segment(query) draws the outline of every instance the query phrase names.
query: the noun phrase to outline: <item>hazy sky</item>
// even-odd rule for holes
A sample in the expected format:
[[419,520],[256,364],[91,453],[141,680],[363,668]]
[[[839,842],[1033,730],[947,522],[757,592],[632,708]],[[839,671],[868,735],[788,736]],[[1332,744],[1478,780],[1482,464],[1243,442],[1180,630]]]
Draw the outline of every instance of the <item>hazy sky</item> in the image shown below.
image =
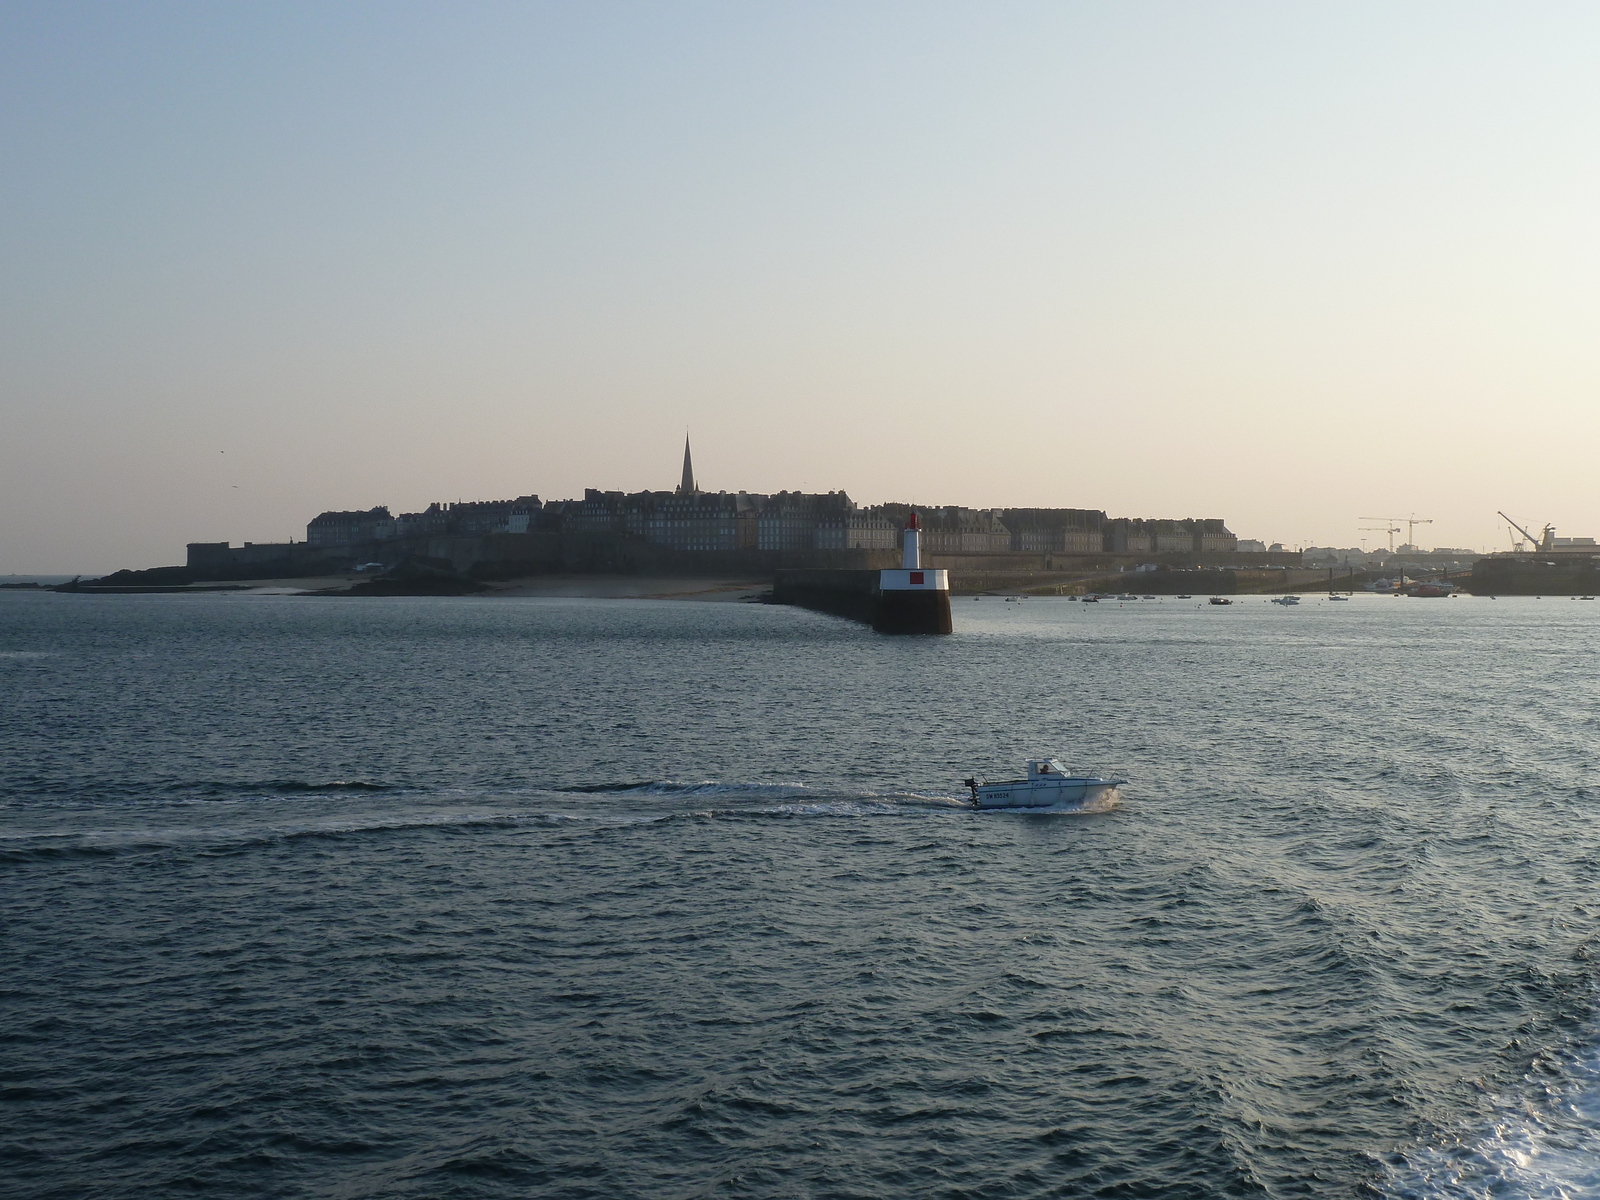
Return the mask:
[[856,500],[1093,507],[1128,516],[1223,516],[1240,535],[1307,544],[1382,544],[1362,515],[1421,514],[1423,544],[1504,546],[1496,508],[1567,534],[1600,534],[1600,6],[1516,3],[687,3],[0,3],[0,572],[105,570],[180,562],[187,540],[283,541],[320,510],[673,486],[687,425],[702,485],[713,490],[846,489]]

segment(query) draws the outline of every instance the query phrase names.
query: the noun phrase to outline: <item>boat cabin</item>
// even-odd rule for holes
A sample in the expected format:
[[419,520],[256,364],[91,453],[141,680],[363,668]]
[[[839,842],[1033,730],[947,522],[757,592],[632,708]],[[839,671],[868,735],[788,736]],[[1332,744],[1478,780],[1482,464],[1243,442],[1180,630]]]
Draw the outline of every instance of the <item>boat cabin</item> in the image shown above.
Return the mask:
[[1069,774],[1065,767],[1057,760],[1029,760],[1028,765],[1028,776],[1029,780],[1041,778],[1065,778]]

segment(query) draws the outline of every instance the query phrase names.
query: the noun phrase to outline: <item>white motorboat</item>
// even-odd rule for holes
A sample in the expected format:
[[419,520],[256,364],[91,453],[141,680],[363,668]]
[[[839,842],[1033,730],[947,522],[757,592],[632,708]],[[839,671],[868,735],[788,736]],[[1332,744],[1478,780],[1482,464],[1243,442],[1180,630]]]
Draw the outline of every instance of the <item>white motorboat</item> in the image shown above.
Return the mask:
[[964,781],[971,791],[973,806],[978,809],[1013,808],[1107,808],[1119,798],[1118,788],[1127,780],[1073,775],[1057,760],[1029,760],[1025,779],[992,782],[976,777]]
[[1272,599],[1270,602],[1284,606],[1294,606],[1300,604],[1300,597],[1292,595],[1286,595]]

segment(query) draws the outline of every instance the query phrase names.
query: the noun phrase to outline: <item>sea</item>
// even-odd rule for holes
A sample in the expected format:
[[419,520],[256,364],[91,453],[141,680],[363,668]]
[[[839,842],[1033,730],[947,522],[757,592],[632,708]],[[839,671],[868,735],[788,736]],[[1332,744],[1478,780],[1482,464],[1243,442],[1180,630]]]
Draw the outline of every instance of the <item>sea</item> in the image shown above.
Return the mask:
[[[1309,598],[1303,603],[956,598],[954,637],[893,637],[801,608],[646,600],[100,595],[0,592],[0,1188],[12,1200],[196,1197],[436,1198],[1561,1197],[1600,1197],[1600,603],[1564,598]],[[973,811],[962,778],[1006,778],[1044,756],[1128,781],[1108,812]]]

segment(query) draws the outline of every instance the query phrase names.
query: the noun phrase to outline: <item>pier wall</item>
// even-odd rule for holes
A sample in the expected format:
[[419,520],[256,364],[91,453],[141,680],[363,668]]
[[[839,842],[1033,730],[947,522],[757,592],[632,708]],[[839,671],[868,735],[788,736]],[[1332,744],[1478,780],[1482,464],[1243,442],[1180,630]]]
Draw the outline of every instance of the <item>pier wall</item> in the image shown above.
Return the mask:
[[879,570],[853,570],[801,569],[778,569],[774,579],[773,602],[804,607],[871,624],[877,615]]
[[775,575],[773,602],[803,607],[870,624],[877,632],[895,634],[948,634],[953,631],[948,590],[881,590],[879,570],[837,570],[803,568],[778,570]]
[[1476,595],[1600,595],[1600,560],[1590,556],[1575,556],[1570,558],[1534,559],[1510,558],[1489,558],[1476,561],[1464,589]]
[[453,570],[487,581],[549,574],[698,575],[763,578],[785,568],[852,569],[871,570],[899,565],[898,550],[674,551],[628,535],[537,532],[525,534],[393,538],[333,546],[304,543],[259,544],[232,547],[225,543],[190,543],[185,571],[189,580],[238,580],[337,574],[372,561],[391,565],[407,558],[447,562]]

